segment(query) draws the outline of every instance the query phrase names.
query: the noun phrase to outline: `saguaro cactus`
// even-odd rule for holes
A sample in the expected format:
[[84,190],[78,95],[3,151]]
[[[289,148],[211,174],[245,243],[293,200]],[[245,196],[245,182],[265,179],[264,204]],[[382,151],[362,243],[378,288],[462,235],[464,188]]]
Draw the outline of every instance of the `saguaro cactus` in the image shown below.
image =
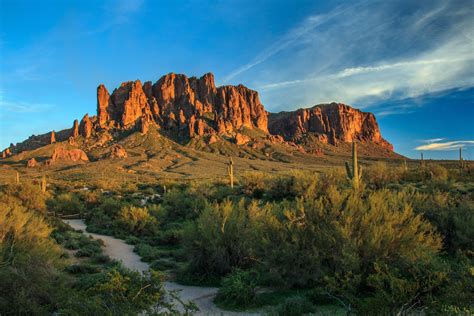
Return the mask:
[[46,177],[47,176],[43,175],[41,183],[41,191],[44,193],[46,193],[46,189],[47,185]]
[[408,171],[407,161],[405,158],[403,161],[403,169],[404,171]]
[[459,150],[459,165],[460,175],[462,175],[463,171],[463,170],[465,167],[465,163],[462,156],[462,147],[460,147]]
[[232,189],[234,186],[234,177],[233,166],[233,162],[232,158],[230,158],[228,163],[227,164],[227,170],[229,177],[230,181],[230,185]]
[[18,171],[16,171],[15,182],[16,184],[20,184],[20,176]]
[[355,141],[353,141],[352,144],[352,171],[351,168],[347,162],[345,163],[347,175],[349,180],[350,180],[354,189],[359,189],[361,181],[362,175],[362,170],[361,166],[358,165],[357,152],[357,145]]
[[424,159],[423,152],[421,152],[421,157],[420,164],[423,169],[425,167],[425,163]]

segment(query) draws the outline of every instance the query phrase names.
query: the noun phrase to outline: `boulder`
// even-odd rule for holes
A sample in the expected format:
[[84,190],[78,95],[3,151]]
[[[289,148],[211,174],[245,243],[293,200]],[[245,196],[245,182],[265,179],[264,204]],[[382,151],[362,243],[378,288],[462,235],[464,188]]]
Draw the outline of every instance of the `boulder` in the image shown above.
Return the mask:
[[27,166],[28,168],[32,168],[36,167],[38,163],[37,162],[35,158],[32,158],[27,161]]
[[237,133],[234,138],[235,143],[240,146],[246,144],[252,139],[246,135],[239,133]]

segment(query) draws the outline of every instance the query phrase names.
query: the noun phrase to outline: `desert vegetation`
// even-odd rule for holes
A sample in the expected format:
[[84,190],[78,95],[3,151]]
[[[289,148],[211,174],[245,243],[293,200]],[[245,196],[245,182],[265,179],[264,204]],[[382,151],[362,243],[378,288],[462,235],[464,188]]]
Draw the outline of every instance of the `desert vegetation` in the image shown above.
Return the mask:
[[[456,164],[449,168],[430,162],[416,168],[379,162],[361,167],[353,160],[347,171],[342,168],[328,168],[321,172],[297,171],[273,174],[232,170],[233,179],[178,181],[163,181],[159,183],[116,187],[106,191],[96,186],[79,191],[64,183],[47,187],[43,181],[34,184],[22,179],[16,184],[3,185],[0,197],[1,291],[0,307],[3,314],[40,314],[57,312],[67,314],[135,314],[148,309],[162,301],[160,274],[186,284],[220,286],[214,302],[220,307],[233,310],[260,310],[271,314],[288,315],[314,313],[325,314],[389,314],[466,315],[473,312],[474,182],[472,173],[460,172]],[[154,270],[145,276],[127,270],[103,255],[100,243],[69,228],[57,218],[58,214],[79,214],[85,218],[89,231],[125,239]]]

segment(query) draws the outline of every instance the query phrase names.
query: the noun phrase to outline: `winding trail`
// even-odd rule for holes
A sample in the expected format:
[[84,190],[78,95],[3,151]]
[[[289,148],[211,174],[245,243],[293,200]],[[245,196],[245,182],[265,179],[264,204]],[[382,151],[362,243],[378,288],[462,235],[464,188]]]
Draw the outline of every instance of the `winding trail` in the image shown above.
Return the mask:
[[[146,272],[149,268],[148,263],[142,262],[140,257],[133,250],[134,247],[128,244],[124,241],[110,236],[86,232],[87,227],[83,220],[62,220],[77,230],[82,230],[84,234],[89,235],[96,239],[101,239],[104,243],[103,252],[113,259],[121,262],[127,269],[138,271],[142,273]],[[195,303],[200,310],[193,315],[260,315],[255,313],[235,312],[225,311],[217,307],[213,302],[219,288],[211,287],[205,287],[189,286],[183,285],[173,282],[166,281],[163,286],[167,292],[177,290],[179,291],[179,296],[184,302],[191,301]]]

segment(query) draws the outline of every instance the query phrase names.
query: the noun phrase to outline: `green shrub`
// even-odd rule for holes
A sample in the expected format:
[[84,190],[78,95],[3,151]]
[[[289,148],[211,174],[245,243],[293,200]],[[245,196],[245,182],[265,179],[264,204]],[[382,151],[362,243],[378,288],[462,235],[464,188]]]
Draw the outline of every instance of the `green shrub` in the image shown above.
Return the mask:
[[258,241],[259,225],[263,215],[268,208],[261,210],[257,203],[253,202],[248,205],[242,200],[235,204],[228,200],[221,203],[216,203],[213,205],[207,205],[197,220],[191,223],[185,228],[184,235],[184,242],[185,252],[190,260],[190,269],[192,274],[203,276],[206,275],[212,278],[214,276],[222,276],[232,271],[233,268],[245,268],[253,265],[255,256],[253,243]]
[[147,208],[142,208],[131,206],[124,206],[118,215],[117,221],[120,226],[130,233],[134,234],[143,235],[149,235],[153,234],[156,229],[158,224],[155,218],[150,215]]
[[82,214],[85,210],[83,203],[78,196],[72,193],[63,193],[56,197],[51,199],[47,201],[48,209],[56,214]]
[[241,308],[250,306],[255,303],[256,295],[257,278],[255,274],[248,271],[235,270],[222,280],[222,286],[219,290],[216,297],[216,302],[224,306],[231,307],[237,307]]
[[309,314],[316,311],[315,306],[304,296],[293,296],[288,298],[276,308],[276,314],[282,316],[296,316],[300,315]]
[[15,204],[23,207],[28,210],[32,210],[42,212],[42,213],[46,212],[46,202],[47,194],[42,192],[39,185],[35,185],[29,182],[25,182],[20,184],[10,184],[3,187],[0,193],[0,204],[4,203],[8,205],[13,205]]

